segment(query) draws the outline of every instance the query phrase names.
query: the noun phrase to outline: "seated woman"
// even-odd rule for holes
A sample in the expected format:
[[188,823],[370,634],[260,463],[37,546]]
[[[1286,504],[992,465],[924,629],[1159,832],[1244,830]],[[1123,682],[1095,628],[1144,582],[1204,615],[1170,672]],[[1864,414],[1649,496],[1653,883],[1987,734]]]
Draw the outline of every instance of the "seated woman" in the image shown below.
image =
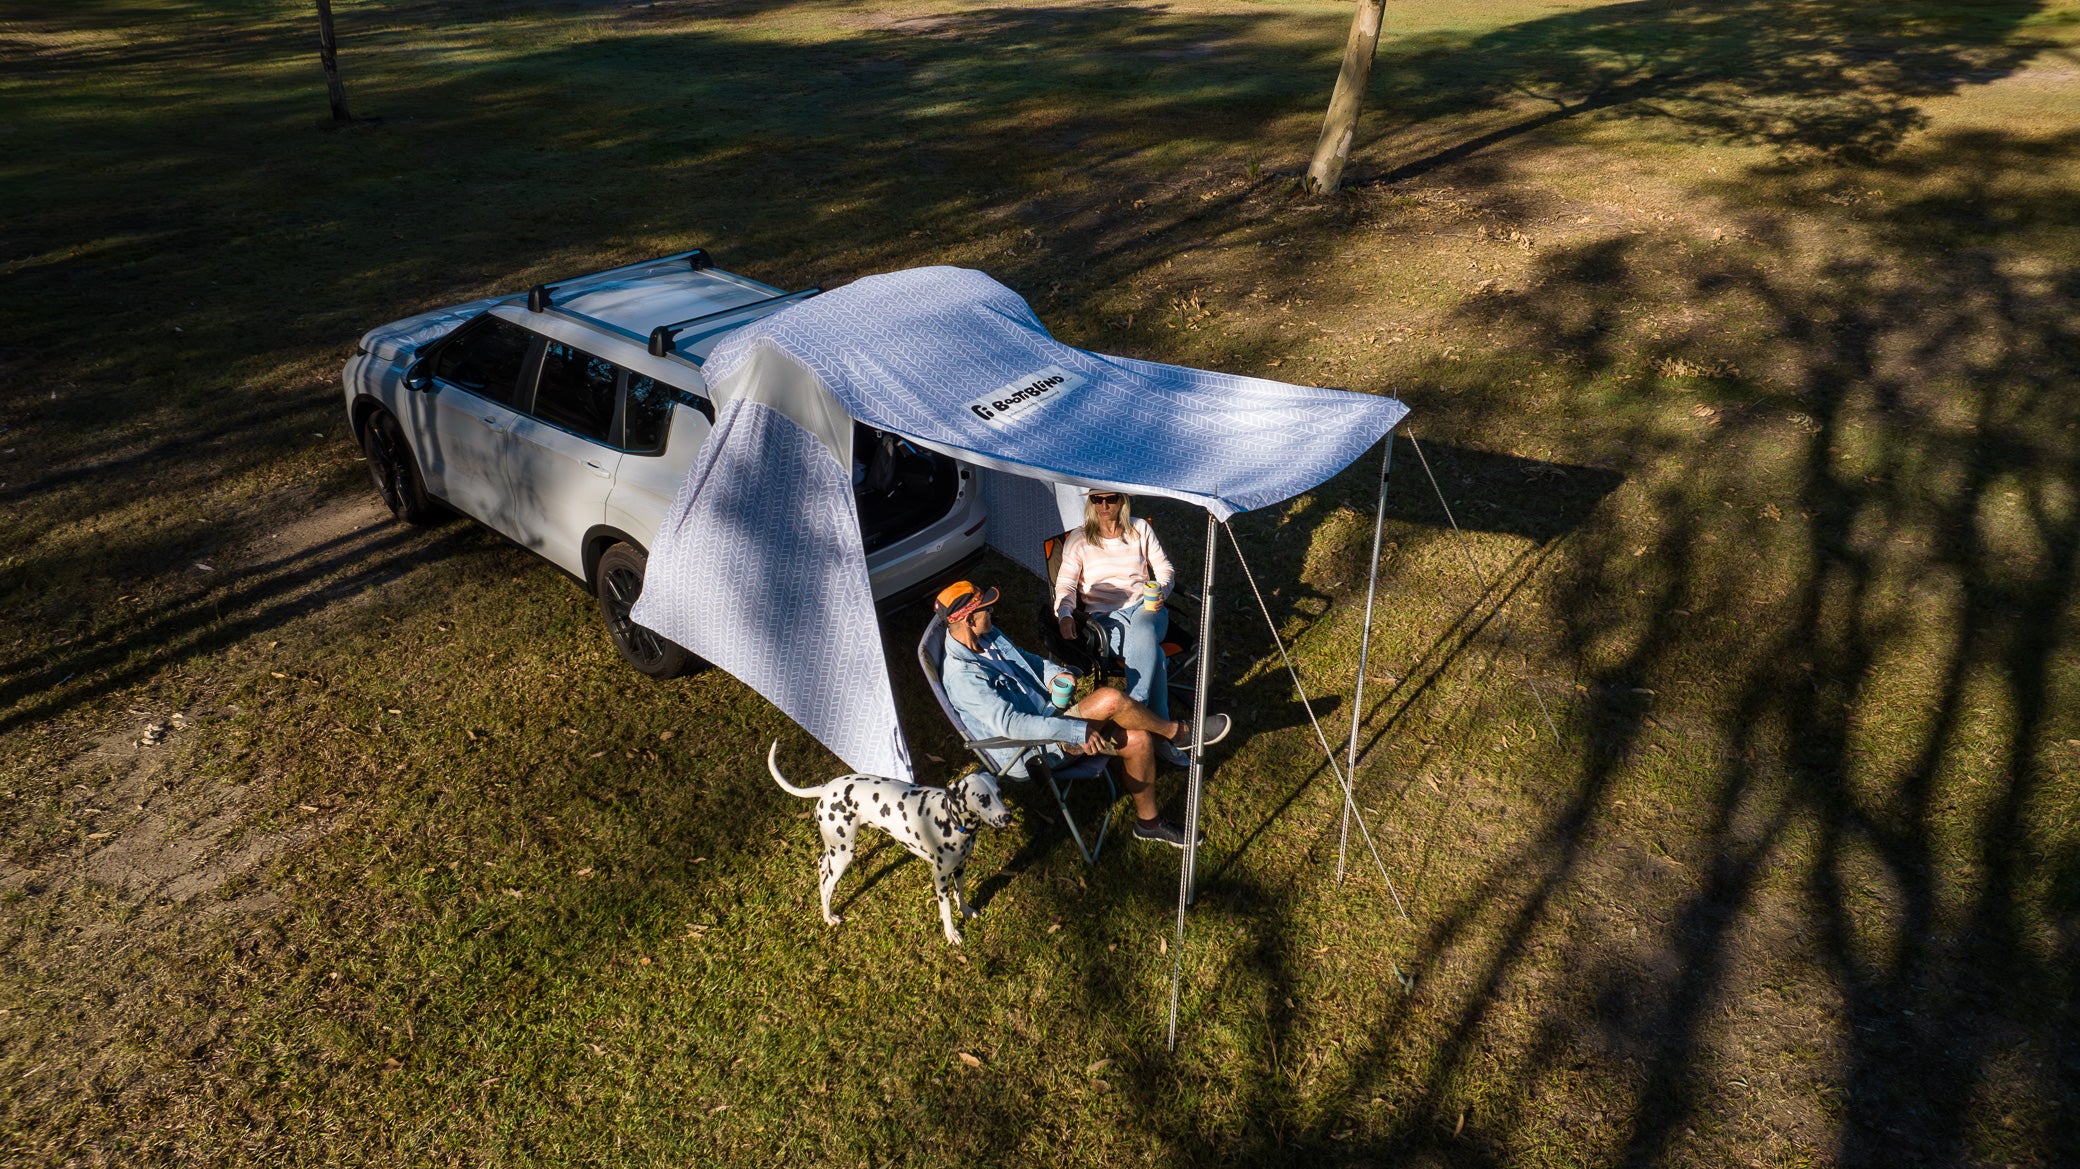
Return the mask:
[[1167,720],[1168,716],[1167,661],[1161,645],[1168,626],[1168,612],[1163,604],[1172,590],[1175,572],[1149,522],[1132,518],[1130,498],[1120,493],[1093,490],[1087,497],[1084,524],[1067,533],[1052,602],[1064,639],[1077,639],[1076,610],[1082,607],[1126,665],[1126,694]]

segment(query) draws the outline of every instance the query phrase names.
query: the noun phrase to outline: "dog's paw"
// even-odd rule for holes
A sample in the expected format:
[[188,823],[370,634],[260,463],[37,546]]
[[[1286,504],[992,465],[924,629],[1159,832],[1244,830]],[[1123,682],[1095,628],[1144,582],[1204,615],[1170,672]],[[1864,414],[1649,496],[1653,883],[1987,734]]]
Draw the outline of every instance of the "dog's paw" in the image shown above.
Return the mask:
[[836,926],[842,923],[844,919],[842,916],[834,913],[826,913],[823,918],[828,926]]
[[960,933],[956,930],[949,930],[944,934],[949,945],[958,947],[963,945],[963,939]]
[[963,904],[961,908],[961,916],[965,918],[972,919],[978,917],[980,913],[979,909],[969,905]]

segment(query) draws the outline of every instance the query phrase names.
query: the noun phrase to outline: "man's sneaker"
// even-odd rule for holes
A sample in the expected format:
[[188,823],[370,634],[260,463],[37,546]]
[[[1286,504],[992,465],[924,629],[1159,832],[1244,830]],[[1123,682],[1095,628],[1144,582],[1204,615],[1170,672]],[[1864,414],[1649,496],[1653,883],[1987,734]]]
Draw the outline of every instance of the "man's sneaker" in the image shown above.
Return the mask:
[[1191,762],[1189,754],[1180,750],[1167,739],[1157,738],[1155,750],[1158,759],[1167,764],[1182,769],[1189,769]]
[[[1185,846],[1186,837],[1183,829],[1166,817],[1160,817],[1153,825],[1145,825],[1137,820],[1134,829],[1135,839],[1165,844],[1181,849]],[[1203,830],[1198,834],[1198,844],[1203,846],[1205,838]]]
[[[1210,745],[1220,742],[1227,736],[1231,727],[1231,719],[1226,714],[1208,713],[1205,717],[1205,744]],[[1181,724],[1178,734],[1170,743],[1180,751],[1189,751],[1193,745],[1192,734],[1192,723],[1188,720],[1180,720]]]

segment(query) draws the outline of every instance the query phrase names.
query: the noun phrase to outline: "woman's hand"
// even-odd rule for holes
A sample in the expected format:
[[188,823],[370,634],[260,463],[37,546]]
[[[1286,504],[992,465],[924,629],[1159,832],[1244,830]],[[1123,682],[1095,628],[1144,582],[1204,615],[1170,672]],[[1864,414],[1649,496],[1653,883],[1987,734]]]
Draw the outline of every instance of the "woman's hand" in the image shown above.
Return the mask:
[[1063,639],[1074,642],[1078,635],[1074,616],[1064,616],[1059,619],[1059,631]]

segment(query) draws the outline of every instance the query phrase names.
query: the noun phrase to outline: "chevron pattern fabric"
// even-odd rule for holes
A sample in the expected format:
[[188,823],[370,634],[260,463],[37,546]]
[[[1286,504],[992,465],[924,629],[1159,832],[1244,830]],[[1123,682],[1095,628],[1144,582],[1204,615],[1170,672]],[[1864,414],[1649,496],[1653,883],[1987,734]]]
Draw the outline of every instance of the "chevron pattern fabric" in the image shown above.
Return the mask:
[[1046,576],[1046,562],[1042,552],[1043,542],[1063,530],[1051,483],[1006,472],[985,469],[979,472],[982,497],[989,514],[988,543],[999,552],[1044,580]]
[[740,399],[728,403],[683,482],[650,553],[643,590],[631,617],[749,684],[859,772],[908,780],[914,775],[897,719],[849,475],[821,442],[786,416],[762,404]]
[[1020,296],[979,271],[934,266],[873,276],[797,304],[728,334],[713,350],[703,370],[711,385],[722,382],[760,340],[770,341],[807,366],[857,420],[943,448],[979,465],[1050,479],[1178,498],[1206,508],[1220,518],[1287,499],[1334,475],[1391,430],[1408,411],[1395,399],[1094,354],[1055,341]]

